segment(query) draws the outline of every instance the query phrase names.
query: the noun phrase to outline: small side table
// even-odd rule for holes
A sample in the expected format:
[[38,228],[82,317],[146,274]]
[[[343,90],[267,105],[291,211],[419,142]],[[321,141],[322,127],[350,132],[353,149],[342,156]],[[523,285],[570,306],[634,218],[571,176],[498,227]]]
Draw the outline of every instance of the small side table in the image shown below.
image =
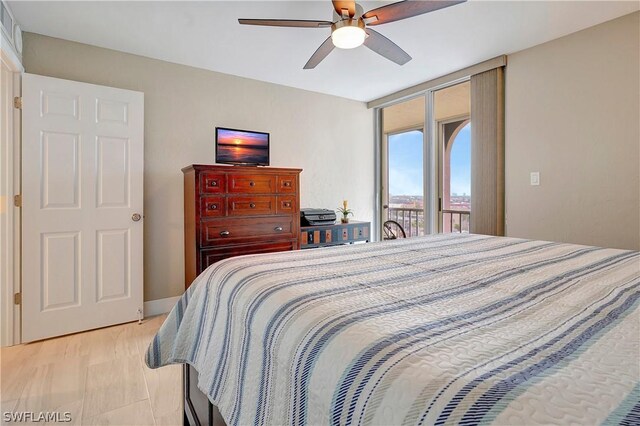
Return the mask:
[[302,249],[322,247],[345,244],[351,244],[357,242],[369,242],[371,233],[371,222],[353,221],[353,220],[346,224],[338,223],[331,225],[307,226],[300,228],[300,248]]

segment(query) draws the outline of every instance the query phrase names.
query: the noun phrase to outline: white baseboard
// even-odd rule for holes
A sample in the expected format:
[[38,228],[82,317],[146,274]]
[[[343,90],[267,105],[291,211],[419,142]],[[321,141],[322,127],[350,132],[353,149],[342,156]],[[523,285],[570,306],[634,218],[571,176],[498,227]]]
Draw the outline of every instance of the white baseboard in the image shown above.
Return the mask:
[[146,317],[158,315],[170,312],[171,310],[180,298],[180,296],[174,296],[176,297],[171,297],[160,299],[144,302],[144,316]]

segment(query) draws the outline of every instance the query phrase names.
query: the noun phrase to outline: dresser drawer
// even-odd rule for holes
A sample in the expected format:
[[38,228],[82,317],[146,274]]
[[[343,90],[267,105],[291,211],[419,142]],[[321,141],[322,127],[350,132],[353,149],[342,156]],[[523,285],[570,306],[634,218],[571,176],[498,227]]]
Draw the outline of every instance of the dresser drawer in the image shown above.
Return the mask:
[[200,245],[204,247],[216,244],[224,244],[226,240],[230,242],[239,241],[263,240],[266,238],[298,238],[294,233],[296,229],[293,216],[276,216],[272,217],[252,218],[225,219],[215,220],[200,223]]
[[249,197],[235,196],[228,196],[227,201],[228,211],[230,216],[264,215],[276,214],[276,196],[253,196]]
[[267,194],[276,192],[276,175],[261,175],[239,174],[229,174],[228,177],[229,186],[228,191],[230,193],[260,193]]
[[215,217],[222,217],[226,215],[226,205],[224,197],[209,197],[200,197],[200,215],[202,218]]
[[291,214],[295,212],[297,207],[296,202],[297,204],[297,198],[294,196],[278,196],[276,205],[278,214]]
[[277,178],[277,187],[279,193],[297,193],[297,175],[279,175]]
[[217,248],[213,248],[201,249],[200,254],[201,268],[204,270],[209,266],[221,260],[228,258],[242,255],[266,253],[273,252],[290,251],[296,249],[296,242],[291,240],[285,240],[285,241],[266,243],[245,244],[233,245]]
[[226,193],[226,175],[222,173],[210,172],[203,172],[200,179],[201,186],[200,191],[201,194],[219,193]]

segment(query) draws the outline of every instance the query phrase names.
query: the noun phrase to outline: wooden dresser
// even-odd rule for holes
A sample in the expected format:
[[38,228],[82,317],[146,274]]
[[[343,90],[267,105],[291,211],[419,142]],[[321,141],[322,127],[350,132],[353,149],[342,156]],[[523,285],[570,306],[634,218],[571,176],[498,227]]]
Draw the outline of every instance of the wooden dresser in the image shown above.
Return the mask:
[[184,177],[185,275],[185,289],[189,286],[196,277],[210,265],[218,261],[232,256],[299,249],[300,208],[299,203],[299,176],[301,169],[206,165],[192,165],[182,169]]

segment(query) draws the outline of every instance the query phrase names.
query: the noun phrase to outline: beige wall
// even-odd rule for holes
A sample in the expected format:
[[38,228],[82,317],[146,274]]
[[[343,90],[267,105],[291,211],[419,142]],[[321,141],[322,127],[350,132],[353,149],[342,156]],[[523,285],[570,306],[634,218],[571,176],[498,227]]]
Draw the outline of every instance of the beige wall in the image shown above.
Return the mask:
[[[507,235],[521,237],[633,249],[640,249],[640,87],[640,13],[635,13],[508,56],[506,76],[506,187]],[[529,172],[540,171],[540,186],[529,186]]]
[[182,167],[192,163],[214,163],[214,126],[259,130],[271,133],[271,164],[275,166],[304,168],[301,178],[301,203],[303,207],[337,208],[345,198],[356,213],[356,219],[371,220],[373,216],[374,190],[373,149],[373,113],[364,103],[198,69],[48,37],[27,33],[24,38],[23,62],[27,72],[61,78],[145,92],[145,238],[144,249],[145,301],[180,295],[183,289],[183,246]]

